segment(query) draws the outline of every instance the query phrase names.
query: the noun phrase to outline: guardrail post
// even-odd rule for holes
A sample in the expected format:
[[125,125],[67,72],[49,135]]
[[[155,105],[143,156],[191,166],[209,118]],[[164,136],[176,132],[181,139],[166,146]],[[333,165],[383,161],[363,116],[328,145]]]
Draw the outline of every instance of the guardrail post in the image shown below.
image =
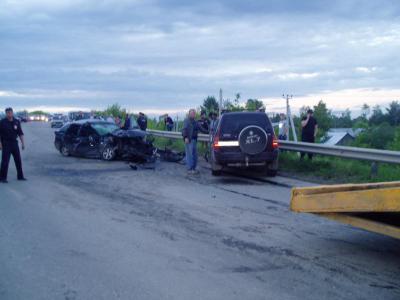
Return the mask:
[[378,163],[376,162],[372,162],[371,165],[371,178],[376,178],[378,175]]

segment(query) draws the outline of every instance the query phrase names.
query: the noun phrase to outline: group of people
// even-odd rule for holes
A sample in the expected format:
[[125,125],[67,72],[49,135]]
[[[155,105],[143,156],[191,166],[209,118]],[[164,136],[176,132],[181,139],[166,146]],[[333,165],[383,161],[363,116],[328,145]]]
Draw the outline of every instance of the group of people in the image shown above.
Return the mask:
[[200,114],[200,119],[196,120],[196,109],[190,109],[187,117],[184,121],[182,132],[183,137],[185,145],[185,157],[187,170],[189,175],[193,175],[198,174],[197,166],[198,156],[197,149],[197,145],[198,133],[211,134],[211,135],[215,132],[218,118],[217,114],[213,112],[209,113],[208,118],[205,112],[203,110]]
[[[108,116],[106,119],[107,122],[114,123],[120,128],[123,130],[127,130],[132,129],[132,118],[134,118],[134,116],[129,114],[127,114],[124,121],[122,117],[120,116],[112,117],[114,116]],[[138,125],[141,130],[146,131],[147,129],[147,118],[144,113],[140,112],[136,120]]]

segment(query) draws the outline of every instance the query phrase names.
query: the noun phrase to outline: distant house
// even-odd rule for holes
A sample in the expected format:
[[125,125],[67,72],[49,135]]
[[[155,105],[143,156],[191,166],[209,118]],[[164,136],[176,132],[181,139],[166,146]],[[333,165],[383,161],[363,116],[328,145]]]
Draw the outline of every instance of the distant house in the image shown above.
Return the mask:
[[326,135],[326,139],[324,143],[326,145],[332,146],[337,145],[342,146],[346,146],[352,143],[355,139],[362,131],[362,129],[357,129],[353,130],[352,128],[333,128],[328,131]]

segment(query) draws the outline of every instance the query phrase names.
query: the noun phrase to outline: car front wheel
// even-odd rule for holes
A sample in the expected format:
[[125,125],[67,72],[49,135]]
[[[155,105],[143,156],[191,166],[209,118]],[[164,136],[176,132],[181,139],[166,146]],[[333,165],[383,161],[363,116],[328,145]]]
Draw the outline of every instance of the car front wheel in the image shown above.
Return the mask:
[[64,156],[66,157],[71,155],[70,154],[70,153],[68,149],[65,145],[62,145],[60,149],[60,153]]
[[114,147],[110,146],[107,146],[103,149],[102,154],[102,159],[108,161],[110,161],[114,159],[116,155]]

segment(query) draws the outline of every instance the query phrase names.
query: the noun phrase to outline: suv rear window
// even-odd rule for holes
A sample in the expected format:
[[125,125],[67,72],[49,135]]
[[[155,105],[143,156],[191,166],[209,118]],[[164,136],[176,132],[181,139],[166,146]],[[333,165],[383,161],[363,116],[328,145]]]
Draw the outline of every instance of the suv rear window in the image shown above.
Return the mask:
[[224,115],[221,121],[220,132],[220,139],[237,139],[240,133],[245,127],[253,125],[258,126],[264,129],[267,133],[271,133],[271,124],[266,114],[260,113],[251,113],[233,114],[229,114]]

